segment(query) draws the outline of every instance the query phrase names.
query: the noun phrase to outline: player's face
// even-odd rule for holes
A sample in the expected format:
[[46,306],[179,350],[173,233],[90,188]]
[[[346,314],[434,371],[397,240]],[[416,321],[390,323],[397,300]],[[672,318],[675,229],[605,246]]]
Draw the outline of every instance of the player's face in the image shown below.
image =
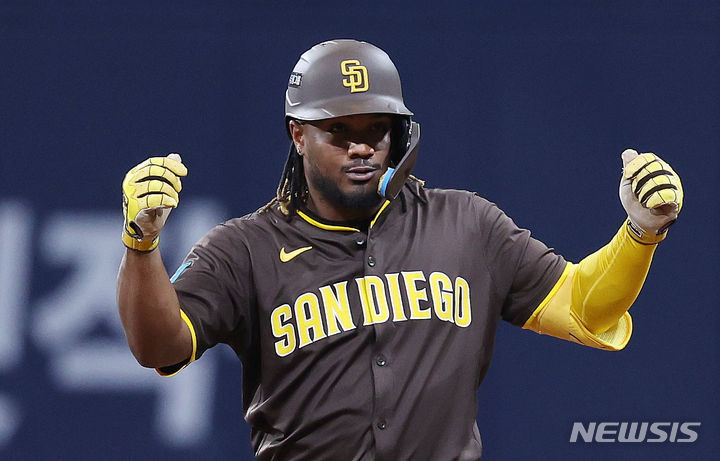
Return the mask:
[[322,217],[332,220],[343,220],[364,219],[373,215],[383,201],[377,192],[379,178],[388,167],[390,146],[391,116],[383,114],[362,114],[309,122],[299,126],[300,132],[292,135],[302,152],[304,169],[310,195],[308,206]]

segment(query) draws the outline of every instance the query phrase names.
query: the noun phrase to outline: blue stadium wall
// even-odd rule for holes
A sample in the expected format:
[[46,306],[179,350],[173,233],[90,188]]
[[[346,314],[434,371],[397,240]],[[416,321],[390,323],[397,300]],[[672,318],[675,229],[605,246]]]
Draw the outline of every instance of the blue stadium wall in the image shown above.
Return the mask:
[[[358,38],[379,45],[393,57],[402,76],[406,102],[423,126],[421,153],[415,173],[433,187],[470,189],[499,204],[515,221],[574,262],[608,242],[625,217],[616,193],[624,148],[661,153],[682,176],[688,201],[680,219],[658,250],[646,284],[633,308],[635,333],[628,347],[620,353],[598,352],[503,324],[498,333],[493,363],[479,393],[478,421],[487,460],[656,459],[660,460],[715,459],[720,448],[719,284],[720,78],[720,2],[581,2],[560,0],[541,2],[229,2],[92,2],[10,1],[0,4],[0,457],[4,460],[252,460],[248,428],[242,417],[241,366],[228,348],[216,347],[176,378],[164,379],[136,364],[127,348],[115,306],[115,279],[121,255],[120,183],[126,170],[149,155],[180,151],[189,168],[181,206],[172,216],[163,238],[163,255],[171,273],[195,240],[216,223],[254,210],[272,198],[288,147],[283,124],[284,93],[290,71],[302,51],[329,38]],[[625,443],[569,441],[574,422],[700,422],[695,442]]]

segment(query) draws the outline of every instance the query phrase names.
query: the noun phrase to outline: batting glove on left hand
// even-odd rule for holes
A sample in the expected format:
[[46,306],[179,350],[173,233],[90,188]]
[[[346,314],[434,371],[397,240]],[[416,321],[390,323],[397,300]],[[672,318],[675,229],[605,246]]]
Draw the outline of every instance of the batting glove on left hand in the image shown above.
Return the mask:
[[131,249],[146,252],[151,251],[157,247],[159,240],[159,233],[163,227],[169,215],[171,209],[176,207],[179,201],[178,194],[182,188],[180,177],[187,176],[187,168],[182,164],[180,155],[174,153],[164,157],[156,157],[150,158],[131,169],[126,175],[122,184],[124,224],[122,238],[124,245]]
[[620,183],[620,199],[628,215],[628,228],[633,236],[642,243],[653,244],[665,239],[667,228],[675,222],[683,205],[684,194],[680,178],[669,165],[653,153],[638,154],[636,150],[628,149],[622,153],[623,167],[623,176]]

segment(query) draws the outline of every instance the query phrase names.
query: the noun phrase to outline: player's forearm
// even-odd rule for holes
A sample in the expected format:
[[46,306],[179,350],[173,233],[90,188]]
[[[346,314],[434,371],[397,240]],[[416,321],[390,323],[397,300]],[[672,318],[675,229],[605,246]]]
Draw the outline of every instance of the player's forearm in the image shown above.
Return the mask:
[[120,316],[130,348],[139,363],[147,367],[161,367],[175,364],[191,356],[192,350],[192,340],[187,327],[181,317],[178,299],[164,266],[159,249],[148,253],[141,253],[127,249],[120,267],[117,284],[117,298]]
[[615,325],[620,318],[630,307],[638,296],[647,275],[653,255],[657,245],[642,244],[631,237],[624,223],[609,244],[585,258],[580,262],[573,278],[571,309],[591,332],[596,334],[604,332]]

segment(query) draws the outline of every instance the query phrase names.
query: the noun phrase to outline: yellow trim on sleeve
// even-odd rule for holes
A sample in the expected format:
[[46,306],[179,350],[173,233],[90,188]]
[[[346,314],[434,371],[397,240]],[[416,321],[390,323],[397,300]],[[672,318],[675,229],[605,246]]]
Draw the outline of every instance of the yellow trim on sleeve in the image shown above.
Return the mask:
[[535,310],[531,316],[526,322],[525,325],[530,324],[543,310],[548,303],[555,295],[560,289],[563,283],[572,269],[573,264],[568,262],[563,272],[558,280],[551,290]]
[[180,311],[181,317],[189,329],[191,334],[192,342],[192,352],[190,357],[188,361],[175,371],[171,373],[166,373],[162,372],[159,368],[156,368],[157,373],[161,376],[166,377],[171,377],[177,374],[191,363],[196,360],[197,346],[197,339],[195,330],[193,325],[189,318],[181,308]]
[[193,325],[189,318],[184,311],[180,308],[180,313],[182,318],[188,327],[190,331],[192,340],[192,352],[189,363],[196,360],[197,346],[197,339],[195,330]]

